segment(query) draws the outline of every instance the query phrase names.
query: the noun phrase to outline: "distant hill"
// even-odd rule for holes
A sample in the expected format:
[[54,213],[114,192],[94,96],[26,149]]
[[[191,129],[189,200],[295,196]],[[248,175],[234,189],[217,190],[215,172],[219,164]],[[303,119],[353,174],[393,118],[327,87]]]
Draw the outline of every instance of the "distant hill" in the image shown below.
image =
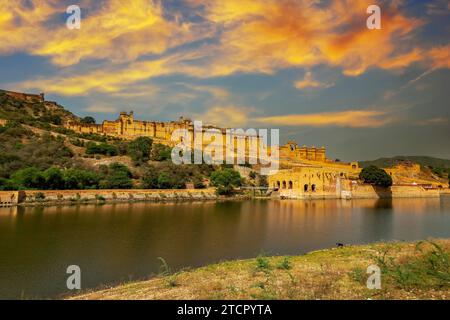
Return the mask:
[[419,164],[423,167],[428,166],[426,167],[441,168],[450,168],[450,159],[443,159],[425,156],[396,156],[389,158],[380,158],[375,160],[367,161],[360,161],[359,164],[361,167],[365,167],[373,165],[380,167],[390,167],[400,162],[408,161]]
[[56,102],[49,101],[45,101],[43,94],[39,95],[19,93],[4,90],[0,90],[0,119],[11,120],[26,124],[34,125],[40,122],[45,123],[51,123],[56,125],[60,125],[67,120],[75,120],[79,118]]

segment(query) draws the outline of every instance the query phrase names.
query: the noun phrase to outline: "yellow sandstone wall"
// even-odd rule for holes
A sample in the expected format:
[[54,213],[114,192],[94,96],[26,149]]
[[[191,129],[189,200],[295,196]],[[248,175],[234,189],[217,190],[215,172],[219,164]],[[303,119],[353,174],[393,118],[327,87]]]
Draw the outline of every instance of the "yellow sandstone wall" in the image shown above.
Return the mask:
[[217,199],[215,189],[211,188],[207,189],[194,189],[172,190],[156,190],[142,189],[106,190],[40,190],[24,191],[24,198],[23,202],[28,203],[32,203],[38,201],[63,202],[74,201],[91,201],[95,200],[120,201],[127,201],[138,200],[157,201],[183,199],[201,200],[208,199]]
[[20,196],[19,191],[0,191],[0,205],[14,205],[18,203],[21,199]]
[[[191,141],[194,141],[194,129],[192,121],[182,118],[178,121],[166,122],[159,122],[135,120],[133,112],[128,113],[121,112],[118,119],[114,121],[105,120],[101,125],[93,124],[83,124],[72,121],[66,122],[65,127],[79,133],[93,133],[113,136],[124,139],[133,139],[137,137],[144,136],[153,138],[164,144],[172,146],[177,144],[171,140],[173,132],[178,129],[185,129],[189,131],[191,135]],[[297,161],[302,160],[326,163],[332,162],[326,158],[326,149],[323,147],[319,148],[313,147],[299,147],[296,143],[291,141],[285,145],[280,147],[280,158],[289,161]],[[225,146],[227,145],[226,136],[226,129],[212,126],[206,126],[202,129],[216,129],[222,136],[221,141],[224,147],[223,153],[225,158]],[[249,154],[251,137],[246,136],[245,151],[247,157]],[[203,148],[211,144],[212,139],[203,138]],[[260,137],[256,137],[256,149],[259,154]],[[235,151],[238,146],[238,142],[236,138],[235,143]]]

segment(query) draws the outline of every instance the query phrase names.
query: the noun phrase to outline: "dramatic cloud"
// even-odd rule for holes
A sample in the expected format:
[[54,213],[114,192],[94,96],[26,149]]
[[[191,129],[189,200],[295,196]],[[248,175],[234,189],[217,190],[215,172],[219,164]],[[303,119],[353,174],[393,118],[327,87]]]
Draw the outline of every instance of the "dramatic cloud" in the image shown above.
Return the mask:
[[112,93],[121,91],[127,85],[158,76],[169,74],[170,70],[168,66],[171,57],[168,58],[149,61],[135,62],[130,64],[125,67],[108,67],[90,72],[84,73],[77,75],[65,74],[51,78],[45,78],[27,81],[19,84],[19,88],[26,89],[32,88],[65,95],[82,95],[92,91],[107,92]]
[[[81,30],[68,30],[62,21],[67,3],[54,0],[50,1],[31,0],[15,2],[0,0],[2,11],[0,15],[0,54],[24,51],[30,54],[49,57],[52,63],[61,66],[81,66],[70,73],[63,69],[56,75],[50,78],[24,81],[19,87],[25,89],[33,89],[66,95],[84,95],[92,91],[119,92],[121,87],[156,77],[175,75],[199,78],[221,77],[241,73],[273,74],[283,68],[307,68],[319,65],[326,65],[338,68],[347,76],[359,76],[371,68],[391,70],[403,69],[415,63],[422,63],[429,69],[449,68],[449,45],[423,48],[414,41],[416,31],[425,24],[425,20],[409,16],[400,8],[401,2],[376,1],[383,7],[382,30],[370,30],[366,28],[367,6],[374,1],[358,1],[342,0],[322,3],[315,0],[184,0],[199,14],[195,20],[190,20],[181,13],[163,8],[164,2],[141,0],[124,1],[118,0],[103,1],[83,0],[81,8],[90,8],[82,18]],[[330,87],[330,83],[320,83],[308,72],[304,79],[294,83],[298,89]],[[92,70],[85,65],[84,61],[99,61]],[[225,93],[212,89],[208,89],[212,95],[221,95]]]
[[[205,59],[212,74],[226,75],[238,72],[257,72],[270,73],[278,69],[292,66],[305,67],[321,64],[341,67],[344,74],[352,76],[360,75],[368,69],[374,67],[388,68],[391,60],[397,60],[406,53],[400,50],[409,40],[413,31],[424,23],[420,19],[405,16],[394,4],[383,2],[383,30],[369,30],[365,26],[367,16],[366,9],[370,3],[365,1],[332,1],[327,5],[316,1],[272,0],[230,0],[226,1],[209,0],[207,1],[190,1],[197,5],[202,4],[205,9],[205,17],[214,24],[222,27],[220,44],[206,49],[214,52],[214,58]],[[405,66],[418,60],[410,60]],[[395,68],[399,67],[399,63],[394,64]]]
[[[98,10],[94,10],[86,16],[82,16],[82,27],[78,30],[69,30],[64,23],[51,21],[57,15],[64,17],[66,6],[62,2],[33,0],[28,5],[26,1],[17,1],[0,0],[2,11],[0,15],[0,37],[3,41],[0,45],[0,53],[9,53],[15,51],[25,51],[34,55],[49,56],[54,64],[65,66],[78,63],[83,59],[107,59],[115,62],[132,61],[143,55],[163,53],[169,48],[180,44],[184,41],[194,40],[188,24],[179,23],[165,19],[161,5],[156,2],[144,0],[123,1],[119,0],[101,1]],[[85,1],[81,8],[94,7],[95,1]]]
[[335,112],[328,112],[308,114],[295,114],[258,118],[254,120],[258,123],[261,123],[273,126],[305,126],[316,127],[331,126],[356,128],[371,127],[380,127],[396,121],[397,119],[387,112],[383,111],[357,110],[347,110],[349,111]]

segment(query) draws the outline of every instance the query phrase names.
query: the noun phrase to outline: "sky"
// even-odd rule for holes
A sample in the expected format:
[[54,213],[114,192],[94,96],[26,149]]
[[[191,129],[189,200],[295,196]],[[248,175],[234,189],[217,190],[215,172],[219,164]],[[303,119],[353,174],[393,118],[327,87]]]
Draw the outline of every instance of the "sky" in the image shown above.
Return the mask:
[[[56,0],[0,0],[0,89],[34,93],[45,92],[47,100],[56,101],[79,116],[93,115],[98,122],[115,119],[120,111],[133,111],[138,119],[163,121],[176,120],[181,116],[231,128],[280,128],[280,143],[295,140],[299,145],[326,146],[328,158],[346,160],[366,160],[395,155],[427,155],[450,159],[450,2],[446,0],[423,1],[307,0],[77,0],[66,1]],[[78,5],[81,10],[81,29],[68,29],[65,23],[71,14],[65,13],[68,5]],[[381,8],[381,29],[367,29],[368,7],[374,3]]]

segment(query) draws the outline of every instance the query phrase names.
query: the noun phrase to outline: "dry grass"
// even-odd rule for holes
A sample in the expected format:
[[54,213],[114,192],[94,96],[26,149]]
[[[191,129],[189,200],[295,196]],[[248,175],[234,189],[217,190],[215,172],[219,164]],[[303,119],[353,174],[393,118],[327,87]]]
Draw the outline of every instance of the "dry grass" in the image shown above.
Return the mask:
[[[259,257],[255,259],[227,262],[208,266],[201,268],[163,276],[146,281],[130,283],[99,291],[87,293],[72,298],[77,299],[334,299],[450,299],[450,288],[448,259],[450,252],[450,240],[436,240],[423,244],[398,242],[346,247],[312,252],[303,256],[283,257]],[[370,264],[377,264],[382,270],[382,288],[378,290],[369,290],[366,286],[367,275],[366,270]],[[437,244],[441,251],[437,250],[433,243]]]

